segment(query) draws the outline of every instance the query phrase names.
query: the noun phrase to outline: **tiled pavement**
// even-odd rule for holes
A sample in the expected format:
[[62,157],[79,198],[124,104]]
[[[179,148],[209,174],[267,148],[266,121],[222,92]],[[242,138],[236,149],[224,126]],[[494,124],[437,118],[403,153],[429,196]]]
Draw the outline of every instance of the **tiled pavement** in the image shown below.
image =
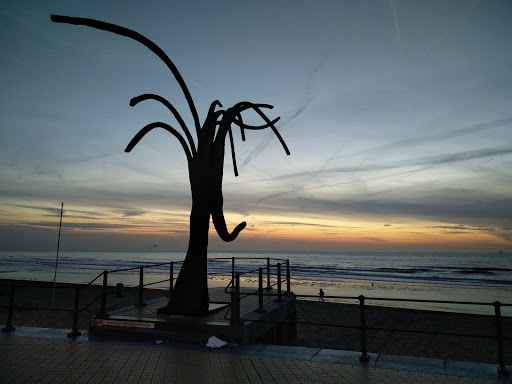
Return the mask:
[[468,383],[511,382],[511,378],[499,380],[494,365],[469,363],[445,362],[437,360],[393,356],[373,355],[370,363],[365,366],[359,363],[356,352],[322,350],[309,348],[256,345],[245,345],[231,348],[211,349],[181,345],[127,342],[108,340],[89,340],[87,333],[74,340],[68,339],[64,330],[18,327],[11,335],[0,335],[0,383],[238,383]]

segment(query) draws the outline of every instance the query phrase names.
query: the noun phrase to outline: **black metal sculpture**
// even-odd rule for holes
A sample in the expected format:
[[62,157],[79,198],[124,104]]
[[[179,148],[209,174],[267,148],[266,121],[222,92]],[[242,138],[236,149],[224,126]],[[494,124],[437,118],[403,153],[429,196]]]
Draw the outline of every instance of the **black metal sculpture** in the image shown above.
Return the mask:
[[[50,19],[55,22],[86,26],[111,32],[134,39],[148,48],[160,58],[169,68],[182,89],[193,117],[197,138],[197,148],[189,130],[179,113],[169,101],[159,95],[145,94],[132,98],[129,105],[134,106],[143,101],[153,99],[165,105],[173,115],[185,134],[186,139],[174,128],[164,122],[155,122],[146,126],[138,132],[125,149],[129,153],[143,137],[154,128],[160,127],[171,133],[179,140],[187,156],[192,197],[192,207],[190,217],[190,235],[187,254],[167,306],[159,310],[160,313],[191,314],[203,314],[207,312],[209,303],[207,280],[207,252],[210,215],[218,235],[226,242],[233,241],[246,226],[245,222],[240,223],[230,234],[226,226],[223,210],[222,185],[226,136],[229,136],[235,176],[238,176],[232,130],[232,123],[240,128],[242,140],[245,140],[244,129],[255,130],[271,128],[281,143],[287,155],[291,154],[275,126],[280,117],[270,120],[262,110],[274,108],[270,105],[241,102],[225,110],[216,108],[223,105],[217,100],[211,103],[204,123],[201,127],[194,103],[187,87],[177,68],[161,48],[142,35],[132,30],[112,24],[91,19],[54,15]],[[245,124],[242,118],[242,112],[253,109],[266,123],[261,126],[253,126]]]

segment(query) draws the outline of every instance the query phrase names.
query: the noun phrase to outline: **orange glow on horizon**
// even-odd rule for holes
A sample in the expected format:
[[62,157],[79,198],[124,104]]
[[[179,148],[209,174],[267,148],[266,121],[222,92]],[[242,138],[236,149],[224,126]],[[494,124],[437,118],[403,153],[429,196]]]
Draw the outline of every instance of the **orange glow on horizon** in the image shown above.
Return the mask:
[[[478,227],[456,223],[435,222],[422,219],[414,220],[410,218],[390,218],[385,222],[377,222],[365,217],[357,217],[340,220],[332,218],[306,217],[295,214],[287,215],[251,214],[249,218],[234,214],[226,214],[228,230],[232,230],[241,221],[247,221],[247,226],[236,241],[228,245],[233,248],[256,247],[266,248],[270,243],[272,247],[286,249],[293,247],[309,246],[321,249],[357,246],[361,248],[367,247],[373,249],[399,247],[413,249],[419,244],[434,249],[441,249],[445,248],[467,250],[471,248],[490,249],[505,249],[512,246],[512,241],[499,236],[499,230],[482,229]],[[177,239],[186,243],[189,236],[189,211],[158,210],[151,208],[141,208],[140,212],[125,212],[99,207],[87,207],[71,206],[64,204],[63,230],[82,236],[100,236],[105,237],[117,235],[142,238],[149,237],[167,239]],[[1,224],[53,230],[58,230],[58,216],[47,214],[50,209],[57,213],[56,207],[43,206],[37,209],[23,206],[6,209]],[[211,243],[220,246],[222,242],[216,242],[216,234],[212,224],[210,230]]]

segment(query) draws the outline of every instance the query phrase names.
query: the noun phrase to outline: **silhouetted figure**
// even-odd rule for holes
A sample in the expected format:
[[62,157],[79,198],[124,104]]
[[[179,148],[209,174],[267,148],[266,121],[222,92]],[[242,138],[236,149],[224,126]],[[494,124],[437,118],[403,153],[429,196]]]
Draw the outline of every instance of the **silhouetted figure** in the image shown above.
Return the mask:
[[324,302],[324,293],[323,289],[320,289],[319,292],[319,300],[320,302]]
[[[142,35],[132,30],[113,24],[91,19],[56,15],[51,15],[51,21],[86,26],[128,37],[142,44],[155,54],[165,63],[180,86],[192,115],[194,124],[192,132],[174,106],[167,99],[155,94],[143,94],[131,99],[130,106],[134,106],[141,102],[151,100],[161,103],[171,112],[184,134],[164,122],[154,122],[147,125],[137,133],[125,149],[129,153],[145,135],[155,128],[162,128],[174,136],[181,144],[186,156],[192,196],[192,207],[190,217],[190,235],[187,253],[167,306],[158,310],[159,313],[191,314],[203,314],[208,311],[209,303],[207,280],[207,253],[210,216],[220,238],[227,242],[233,241],[246,226],[246,222],[239,223],[230,233],[224,219],[222,186],[225,149],[225,141],[229,140],[235,176],[238,176],[235,154],[232,128],[239,127],[243,142],[245,139],[245,130],[254,130],[271,129],[283,147],[287,155],[291,154],[275,125],[279,117],[271,120],[263,111],[274,107],[267,104],[258,104],[244,101],[224,110],[220,101],[216,100],[211,103],[204,124],[200,123],[197,111],[189,90],[175,65],[160,47]],[[245,123],[242,116],[248,110],[254,111],[263,121],[263,125],[250,125]],[[196,142],[191,134],[195,131]]]

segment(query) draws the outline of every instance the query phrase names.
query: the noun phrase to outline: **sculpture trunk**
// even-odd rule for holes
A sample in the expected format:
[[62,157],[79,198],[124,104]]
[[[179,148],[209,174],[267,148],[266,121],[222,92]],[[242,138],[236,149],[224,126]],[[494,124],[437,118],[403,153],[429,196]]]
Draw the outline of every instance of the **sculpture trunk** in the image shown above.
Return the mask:
[[224,216],[223,205],[222,185],[225,150],[226,127],[222,123],[215,137],[215,128],[217,123],[215,114],[209,114],[199,137],[199,143],[196,155],[189,160],[189,174],[192,196],[192,209],[190,219],[190,236],[188,250],[174,289],[167,306],[159,310],[160,313],[187,314],[205,314],[208,310],[209,302],[207,278],[207,255],[210,214],[218,235],[225,241],[233,241],[245,227],[246,223],[242,222],[230,233],[227,228]]
[[190,219],[190,236],[188,248],[185,260],[182,266],[168,305],[158,312],[163,313],[186,314],[202,314],[207,312],[209,303],[207,279],[207,254],[209,223],[210,215],[209,210],[199,206],[199,204],[193,204]]
[[204,165],[206,158],[199,154],[189,163],[189,174],[192,196],[192,207],[190,217],[190,235],[187,253],[171,296],[167,306],[160,309],[158,313],[187,314],[205,314],[208,310],[209,301],[207,279],[207,254],[210,217],[210,194],[208,165]]

